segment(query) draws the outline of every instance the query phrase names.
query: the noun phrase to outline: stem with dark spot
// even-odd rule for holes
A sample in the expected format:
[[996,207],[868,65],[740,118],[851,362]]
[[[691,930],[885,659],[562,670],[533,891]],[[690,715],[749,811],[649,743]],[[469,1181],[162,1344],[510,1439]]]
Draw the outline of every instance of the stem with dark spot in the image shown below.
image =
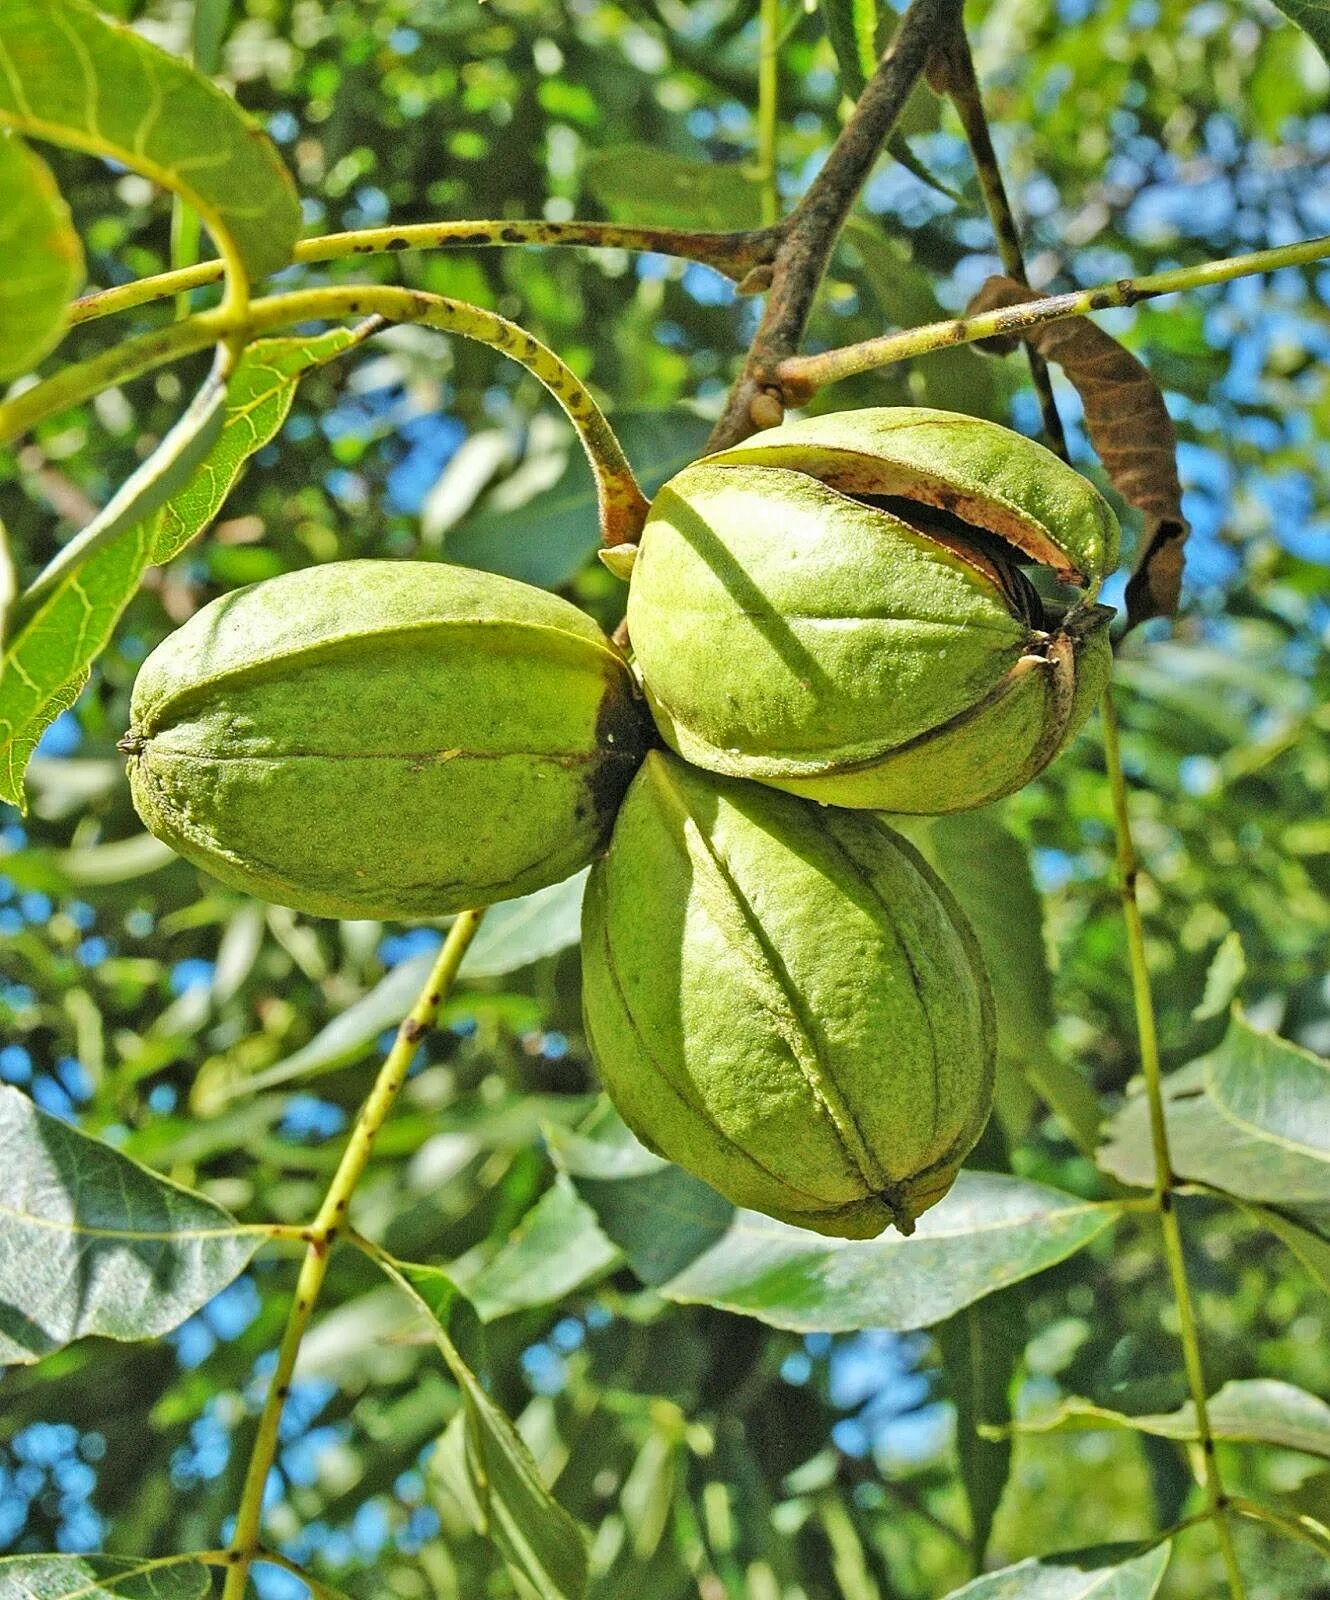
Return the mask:
[[231,1543],[222,1600],[240,1600],[246,1589],[250,1566],[260,1554],[259,1536],[265,1490],[277,1450],[281,1418],[300,1348],[325,1279],[331,1248],[345,1224],[350,1198],[370,1159],[375,1141],[404,1083],[420,1038],[432,1027],[485,912],[481,909],[462,912],[454,921],[418,1000],[400,1027],[361,1111],[316,1217],[305,1233],[308,1243],[250,1457]]

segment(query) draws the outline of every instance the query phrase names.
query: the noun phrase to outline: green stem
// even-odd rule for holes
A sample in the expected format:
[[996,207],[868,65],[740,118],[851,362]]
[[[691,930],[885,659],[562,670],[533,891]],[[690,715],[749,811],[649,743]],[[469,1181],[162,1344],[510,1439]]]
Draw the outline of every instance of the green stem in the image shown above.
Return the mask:
[[[956,110],[966,136],[1005,273],[1022,284],[1028,283],[1020,234],[999,165],[981,95],[969,43],[962,24],[958,23],[941,55],[942,84]],[[1067,442],[1056,403],[1047,364],[1042,354],[1026,341],[1025,349],[1033,385],[1039,402],[1045,435],[1051,447],[1064,460],[1068,459]]]
[[1330,256],[1330,237],[1320,237],[1295,244],[1133,278],[1125,278],[1090,289],[1055,295],[1016,306],[917,327],[818,354],[786,357],[773,372],[791,405],[801,403],[824,385],[909,358],[997,336],[1017,334],[1029,328],[1076,315],[1135,303],[1146,298],[1218,284],[1291,266],[1307,265]]
[[1106,762],[1114,814],[1122,906],[1126,928],[1133,997],[1154,1156],[1154,1204],[1159,1214],[1166,1260],[1178,1314],[1179,1332],[1188,1384],[1195,1412],[1201,1462],[1200,1481],[1213,1517],[1232,1600],[1244,1600],[1244,1587],[1227,1512],[1228,1500],[1221,1477],[1208,1411],[1208,1395],[1197,1324],[1182,1246],[1163,1097],[1162,1076],[1155,1016],[1138,894],[1139,863],[1132,836],[1116,712],[1110,688],[1101,702]]
[[434,1024],[439,1008],[452,986],[462,960],[484,916],[484,909],[461,912],[450,928],[424,989],[402,1025],[367,1097],[317,1215],[307,1231],[308,1244],[249,1461],[236,1520],[222,1600],[242,1600],[250,1567],[260,1554],[259,1533],[265,1487],[275,1458],[281,1417],[300,1348],[325,1278],[332,1246],[344,1227],[351,1196],[369,1161],[378,1134],[401,1089],[420,1040]]
[[1230,1508],[1239,1515],[1266,1524],[1288,1537],[1308,1544],[1324,1557],[1330,1557],[1330,1529],[1315,1519],[1305,1514],[1290,1516],[1243,1497],[1231,1497],[1229,1501]]
[[259,1565],[275,1565],[295,1575],[308,1589],[313,1600],[351,1600],[344,1592],[318,1579],[302,1566],[277,1552],[266,1548],[262,1548],[256,1552],[255,1563]]
[[[433,222],[349,231],[298,241],[292,261],[303,264],[330,261],[379,253],[442,248],[528,246],[575,246],[659,253],[699,262],[737,280],[772,258],[781,233],[777,228],[726,233],[628,226],[596,221],[547,222],[540,220],[467,220],[443,223]],[[72,303],[70,321],[75,324],[131,309],[171,295],[180,295],[218,281],[223,275],[222,261],[212,260],[86,295]]]
[[559,402],[579,435],[596,481],[603,539],[608,546],[636,539],[648,505],[612,428],[582,381],[552,351],[520,327],[487,310],[425,292],[384,285],[356,285],[310,289],[250,302],[239,315],[219,307],[123,342],[28,389],[0,408],[0,443],[10,440],[47,416],[84,401],[102,390],[222,341],[240,343],[293,324],[377,315],[394,322],[416,323],[478,341],[502,352],[531,372]]
[[757,167],[761,190],[762,221],[769,227],[779,218],[779,198],[776,154],[778,126],[779,80],[779,0],[760,0],[757,135],[758,157]]

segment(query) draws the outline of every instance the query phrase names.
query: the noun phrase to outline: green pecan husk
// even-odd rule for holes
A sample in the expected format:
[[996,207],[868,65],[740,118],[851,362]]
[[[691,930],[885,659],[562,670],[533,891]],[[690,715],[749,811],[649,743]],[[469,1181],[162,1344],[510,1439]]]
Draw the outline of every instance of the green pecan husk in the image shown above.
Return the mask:
[[148,657],[134,686],[127,750],[134,803],[151,832],[228,885],[314,915],[345,918],[425,918],[520,895],[560,880],[587,864],[605,845],[621,799],[650,739],[650,724],[624,657],[585,614],[553,595],[500,576],[437,563],[357,560],[304,569],[228,594],[202,609]]
[[583,1006],[588,1039],[603,1082],[620,1114],[643,1142],[709,1183],[734,1202],[825,1234],[871,1238],[892,1222],[904,1232],[947,1191],[991,1110],[995,1047],[993,1000],[977,941],[954,898],[914,848],[873,816],[804,802],[766,787],[708,774],[663,751],[652,751],[629,789],[606,854],[591,870],[583,916]]
[[[978,806],[1023,786],[1062,748],[1088,716],[1108,679],[1110,609],[1093,603],[1103,578],[1117,562],[1118,528],[1111,509],[1089,482],[1035,442],[986,421],[932,410],[880,408],[815,417],[773,429],[685,468],[655,496],[631,576],[627,621],[647,698],[666,742],[692,762],[837,805],[930,814]],[[1020,564],[1033,563],[1082,593],[1066,605],[1043,599]]]

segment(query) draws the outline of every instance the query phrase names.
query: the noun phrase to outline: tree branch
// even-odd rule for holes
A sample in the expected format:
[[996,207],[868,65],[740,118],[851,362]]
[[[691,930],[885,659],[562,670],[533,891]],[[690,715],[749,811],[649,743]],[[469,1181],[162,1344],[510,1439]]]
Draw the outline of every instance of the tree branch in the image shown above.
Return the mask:
[[[959,20],[947,42],[935,54],[928,70],[931,87],[950,98],[962,124],[975,167],[1005,273],[1017,282],[1028,284],[1022,244],[989,129],[968,39]],[[1066,439],[1056,404],[1048,367],[1043,355],[1028,342],[1024,345],[1048,443],[1066,461],[1068,457]]]
[[891,44],[819,172],[790,218],[773,264],[771,286],[762,318],[742,371],[708,443],[708,451],[720,449],[782,419],[783,402],[776,370],[799,347],[819,286],[844,221],[899,118],[933,50],[949,28],[958,25],[961,0],[912,0]]
[[1088,289],[1053,295],[1016,306],[912,328],[813,355],[786,357],[776,368],[774,378],[789,405],[801,403],[822,386],[911,357],[988,338],[1015,335],[1042,324],[1113,307],[1131,306],[1147,298],[1228,282],[1238,278],[1311,263],[1330,257],[1330,235],[1248,254],[1113,282]]
[[[464,220],[420,223],[349,231],[302,240],[294,247],[293,263],[306,264],[380,253],[420,250],[512,246],[610,248],[663,254],[701,263],[740,283],[755,268],[766,266],[773,260],[784,225],[731,233],[632,226],[600,221]],[[70,324],[78,324],[217,282],[222,276],[222,262],[211,260],[84,295],[71,304]]]

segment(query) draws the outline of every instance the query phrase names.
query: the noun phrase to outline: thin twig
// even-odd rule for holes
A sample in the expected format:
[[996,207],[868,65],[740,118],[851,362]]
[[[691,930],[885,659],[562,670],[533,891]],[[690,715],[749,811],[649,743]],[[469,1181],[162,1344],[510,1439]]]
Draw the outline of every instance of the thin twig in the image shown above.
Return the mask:
[[776,155],[778,128],[779,79],[779,0],[761,0],[757,117],[758,171],[763,222],[769,226],[775,223],[779,215],[778,169]]
[[551,350],[521,328],[490,311],[438,295],[387,285],[364,284],[304,290],[250,302],[240,317],[220,307],[123,342],[74,367],[67,368],[0,405],[0,443],[26,430],[44,417],[85,400],[105,389],[222,340],[244,343],[276,329],[311,321],[335,321],[353,317],[380,316],[389,321],[415,323],[476,340],[500,351],[530,371],[558,401],[579,435],[596,481],[604,540],[609,545],[634,540],[649,507],[617,438],[585,384]]
[[277,1449],[280,1423],[300,1348],[324,1282],[332,1246],[345,1226],[350,1198],[369,1160],[378,1134],[397,1097],[422,1037],[431,1029],[484,914],[483,909],[460,913],[451,927],[420,996],[401,1026],[364,1104],[317,1215],[309,1227],[307,1247],[251,1453],[230,1546],[231,1554],[221,1600],[242,1600],[251,1565],[260,1556],[259,1533],[265,1490]]
[[1194,1408],[1201,1461],[1199,1478],[1213,1517],[1232,1600],[1244,1600],[1244,1587],[1227,1511],[1228,1501],[1220,1472],[1208,1410],[1208,1391],[1178,1218],[1164,1102],[1156,1022],[1137,888],[1139,865],[1132,836],[1116,714],[1110,688],[1101,701],[1105,754],[1115,822],[1121,898],[1126,929],[1133,995],[1154,1158],[1154,1202],[1160,1218],[1165,1254],[1178,1314],[1179,1332],[1189,1389]]
[[[973,157],[986,209],[994,231],[999,255],[1007,276],[1023,284],[1029,284],[1019,231],[997,158],[978,83],[969,41],[959,21],[945,43],[935,55],[929,69],[930,84],[948,94],[959,116]],[[1067,444],[1056,402],[1047,363],[1041,353],[1027,342],[1025,348],[1033,385],[1038,398],[1047,443],[1063,459],[1068,460]]]
[[783,410],[775,370],[798,349],[829,258],[850,209],[895,126],[937,40],[959,12],[959,0],[912,0],[886,53],[819,171],[790,217],[772,266],[771,285],[763,315],[745,362],[706,448],[712,451],[733,444],[759,428],[779,423]]
[[817,354],[783,358],[772,377],[788,404],[800,404],[825,385],[913,357],[998,336],[1016,335],[1042,324],[1113,307],[1130,306],[1152,297],[1224,283],[1241,277],[1272,272],[1286,267],[1308,265],[1330,256],[1330,235],[1298,243],[1104,284],[1088,289],[1059,294],[984,313],[921,326]]
[[[292,261],[304,264],[382,253],[420,250],[518,246],[612,248],[669,255],[707,265],[737,281],[772,260],[782,234],[781,226],[729,233],[629,226],[597,221],[548,222],[541,220],[462,220],[451,222],[431,222],[342,232],[298,241]],[[190,267],[146,277],[124,285],[90,293],[73,302],[69,321],[77,324],[211,284],[222,278],[223,263],[213,259]]]
[[1229,1499],[1230,1508],[1237,1514],[1267,1525],[1288,1537],[1308,1544],[1323,1557],[1330,1557],[1330,1530],[1322,1523],[1306,1514],[1286,1515],[1255,1501],[1236,1496]]

